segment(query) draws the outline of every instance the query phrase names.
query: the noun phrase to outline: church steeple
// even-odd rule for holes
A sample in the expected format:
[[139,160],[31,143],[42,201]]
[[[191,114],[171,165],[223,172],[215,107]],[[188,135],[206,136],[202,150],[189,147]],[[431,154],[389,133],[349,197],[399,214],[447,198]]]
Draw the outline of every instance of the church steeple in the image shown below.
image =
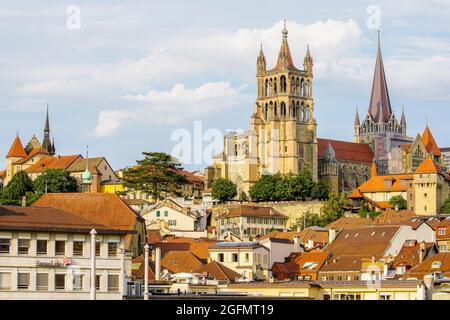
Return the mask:
[[50,139],[50,133],[49,116],[49,112],[48,103],[47,105],[46,116],[44,128],[44,137],[42,145],[43,148],[47,149],[50,154],[53,155],[55,154],[55,149]]
[[355,118],[354,125],[355,127],[360,126],[360,119],[359,114],[357,106],[356,108]]
[[380,32],[378,29],[378,44],[376,61],[374,74],[371,95],[368,114],[371,116],[375,123],[385,123],[389,122],[392,112],[387,85],[384,68],[381,51],[380,40]]
[[286,20],[284,20],[284,27],[282,31],[282,42],[279,53],[277,63],[275,67],[275,69],[281,70],[285,70],[289,68],[295,68],[292,57],[290,51],[287,39],[288,32],[286,26]]

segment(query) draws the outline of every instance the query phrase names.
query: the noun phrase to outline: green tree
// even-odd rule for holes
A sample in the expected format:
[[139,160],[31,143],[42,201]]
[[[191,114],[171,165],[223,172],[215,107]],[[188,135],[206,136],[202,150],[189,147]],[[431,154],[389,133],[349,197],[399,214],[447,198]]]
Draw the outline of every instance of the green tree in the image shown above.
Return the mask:
[[304,229],[309,227],[314,226],[324,227],[324,221],[320,214],[311,212],[309,209],[308,211],[303,214],[303,216],[296,219],[294,224],[291,229],[295,229],[299,228],[303,230]]
[[144,158],[136,161],[137,165],[131,168],[124,170],[123,177],[125,187],[133,190],[137,190],[148,193],[156,199],[161,199],[168,194],[178,194],[177,187],[181,184],[187,183],[187,179],[180,173],[182,169],[181,165],[170,155],[162,152],[143,152]]
[[78,191],[78,187],[76,179],[70,175],[70,174],[67,170],[59,169],[46,169],[41,175],[36,178],[33,182],[35,192],[40,193],[47,193],[76,192]]
[[262,175],[260,179],[251,187],[249,191],[251,199],[254,201],[270,201],[277,200],[279,195],[280,195],[280,191],[277,192],[277,184],[282,180],[282,176],[278,174],[274,175]]
[[212,197],[222,202],[230,200],[234,198],[237,194],[237,189],[235,184],[231,181],[227,179],[222,178],[215,181],[212,186]]
[[33,191],[33,182],[25,171],[18,171],[12,178],[4,190],[3,194],[5,198],[12,201],[17,200],[15,201],[21,200],[23,196],[25,196],[27,192]]
[[330,194],[328,201],[324,205],[322,209],[322,217],[324,226],[338,219],[344,215],[345,211],[345,207],[348,206],[348,202],[344,194]]
[[310,170],[307,168],[303,168],[298,175],[294,178],[295,184],[297,186],[296,195],[296,200],[305,200],[310,197],[311,197],[311,192],[314,185],[314,183]]
[[324,200],[328,200],[329,195],[329,191],[326,185],[324,184],[320,181],[320,182],[314,184],[314,185],[311,190],[311,198],[313,199]]
[[407,208],[407,201],[400,195],[396,195],[398,196],[394,196],[389,200],[389,204],[390,204],[395,207],[398,207],[398,210],[402,210]]
[[444,203],[441,209],[441,213],[450,213],[450,198],[447,198]]
[[246,191],[241,191],[240,197],[240,201],[244,202],[248,201],[248,197],[246,193],[244,192]]

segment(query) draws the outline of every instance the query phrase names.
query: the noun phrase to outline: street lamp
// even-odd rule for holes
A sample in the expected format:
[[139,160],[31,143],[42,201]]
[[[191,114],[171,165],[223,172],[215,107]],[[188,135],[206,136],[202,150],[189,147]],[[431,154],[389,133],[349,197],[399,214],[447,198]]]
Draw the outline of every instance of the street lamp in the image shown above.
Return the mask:
[[97,233],[95,229],[92,229],[90,233],[91,237],[91,262],[90,289],[90,299],[92,300],[96,300],[96,248],[96,235]]
[[148,275],[149,271],[148,269],[149,249],[150,247],[148,243],[146,243],[144,247],[145,252],[144,259],[144,282],[144,300],[149,300],[148,281]]

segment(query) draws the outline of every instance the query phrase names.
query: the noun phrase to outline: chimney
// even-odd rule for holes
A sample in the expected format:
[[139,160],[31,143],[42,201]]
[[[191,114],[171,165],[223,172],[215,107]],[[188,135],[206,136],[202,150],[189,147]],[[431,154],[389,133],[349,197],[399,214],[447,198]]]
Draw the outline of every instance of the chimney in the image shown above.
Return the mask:
[[375,264],[376,260],[375,254],[374,256],[373,254],[371,260],[373,264],[374,262]]
[[434,276],[430,274],[426,274],[428,275],[425,275],[423,279],[424,279],[425,293],[425,299],[427,300],[431,300],[432,298],[432,293],[434,285]]
[[336,237],[336,230],[334,229],[329,229],[329,237],[328,241],[330,245],[334,240]]
[[419,249],[419,263],[422,263],[423,262],[426,249],[425,245],[425,241],[421,241],[423,242],[420,242]]
[[308,240],[307,245],[308,249],[310,249],[314,247],[314,243],[313,240],[309,239],[311,240]]
[[22,202],[21,203],[22,207],[26,207],[27,205],[27,201],[26,196],[23,196],[22,198]]
[[301,241],[300,236],[296,235],[293,240],[294,242],[294,252],[300,252],[301,245]]
[[399,210],[398,204],[396,204],[395,207],[395,211],[398,212]]
[[160,247],[157,247],[155,250],[155,280],[158,281],[160,280],[161,268],[161,251]]

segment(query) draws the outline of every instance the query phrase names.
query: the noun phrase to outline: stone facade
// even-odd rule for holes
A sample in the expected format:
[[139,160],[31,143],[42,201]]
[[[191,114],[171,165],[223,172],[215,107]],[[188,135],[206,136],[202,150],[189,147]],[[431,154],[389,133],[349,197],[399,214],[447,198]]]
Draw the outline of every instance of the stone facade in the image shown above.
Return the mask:
[[[313,81],[313,60],[308,47],[303,63],[303,69],[298,69],[294,66],[287,39],[288,32],[285,27],[282,32],[282,41],[276,65],[273,69],[267,70],[265,57],[262,48],[257,59],[257,96],[251,119],[251,128],[243,133],[229,132],[224,139],[224,151],[213,158],[213,165],[205,169],[205,184],[208,189],[214,181],[220,178],[228,178],[238,186],[238,196],[243,191],[247,193],[252,185],[263,175],[280,173],[285,174],[291,173],[298,174],[303,168],[307,168],[311,171],[314,182],[322,179],[334,193],[344,191],[343,177],[348,174],[354,176],[357,172],[360,178],[366,177],[367,165],[370,169],[371,159],[365,162],[357,160],[343,164],[338,156],[336,159],[338,163],[336,171],[333,164],[323,164],[319,169],[319,163],[317,131],[317,123],[314,116]],[[364,167],[359,168],[362,162]]]

